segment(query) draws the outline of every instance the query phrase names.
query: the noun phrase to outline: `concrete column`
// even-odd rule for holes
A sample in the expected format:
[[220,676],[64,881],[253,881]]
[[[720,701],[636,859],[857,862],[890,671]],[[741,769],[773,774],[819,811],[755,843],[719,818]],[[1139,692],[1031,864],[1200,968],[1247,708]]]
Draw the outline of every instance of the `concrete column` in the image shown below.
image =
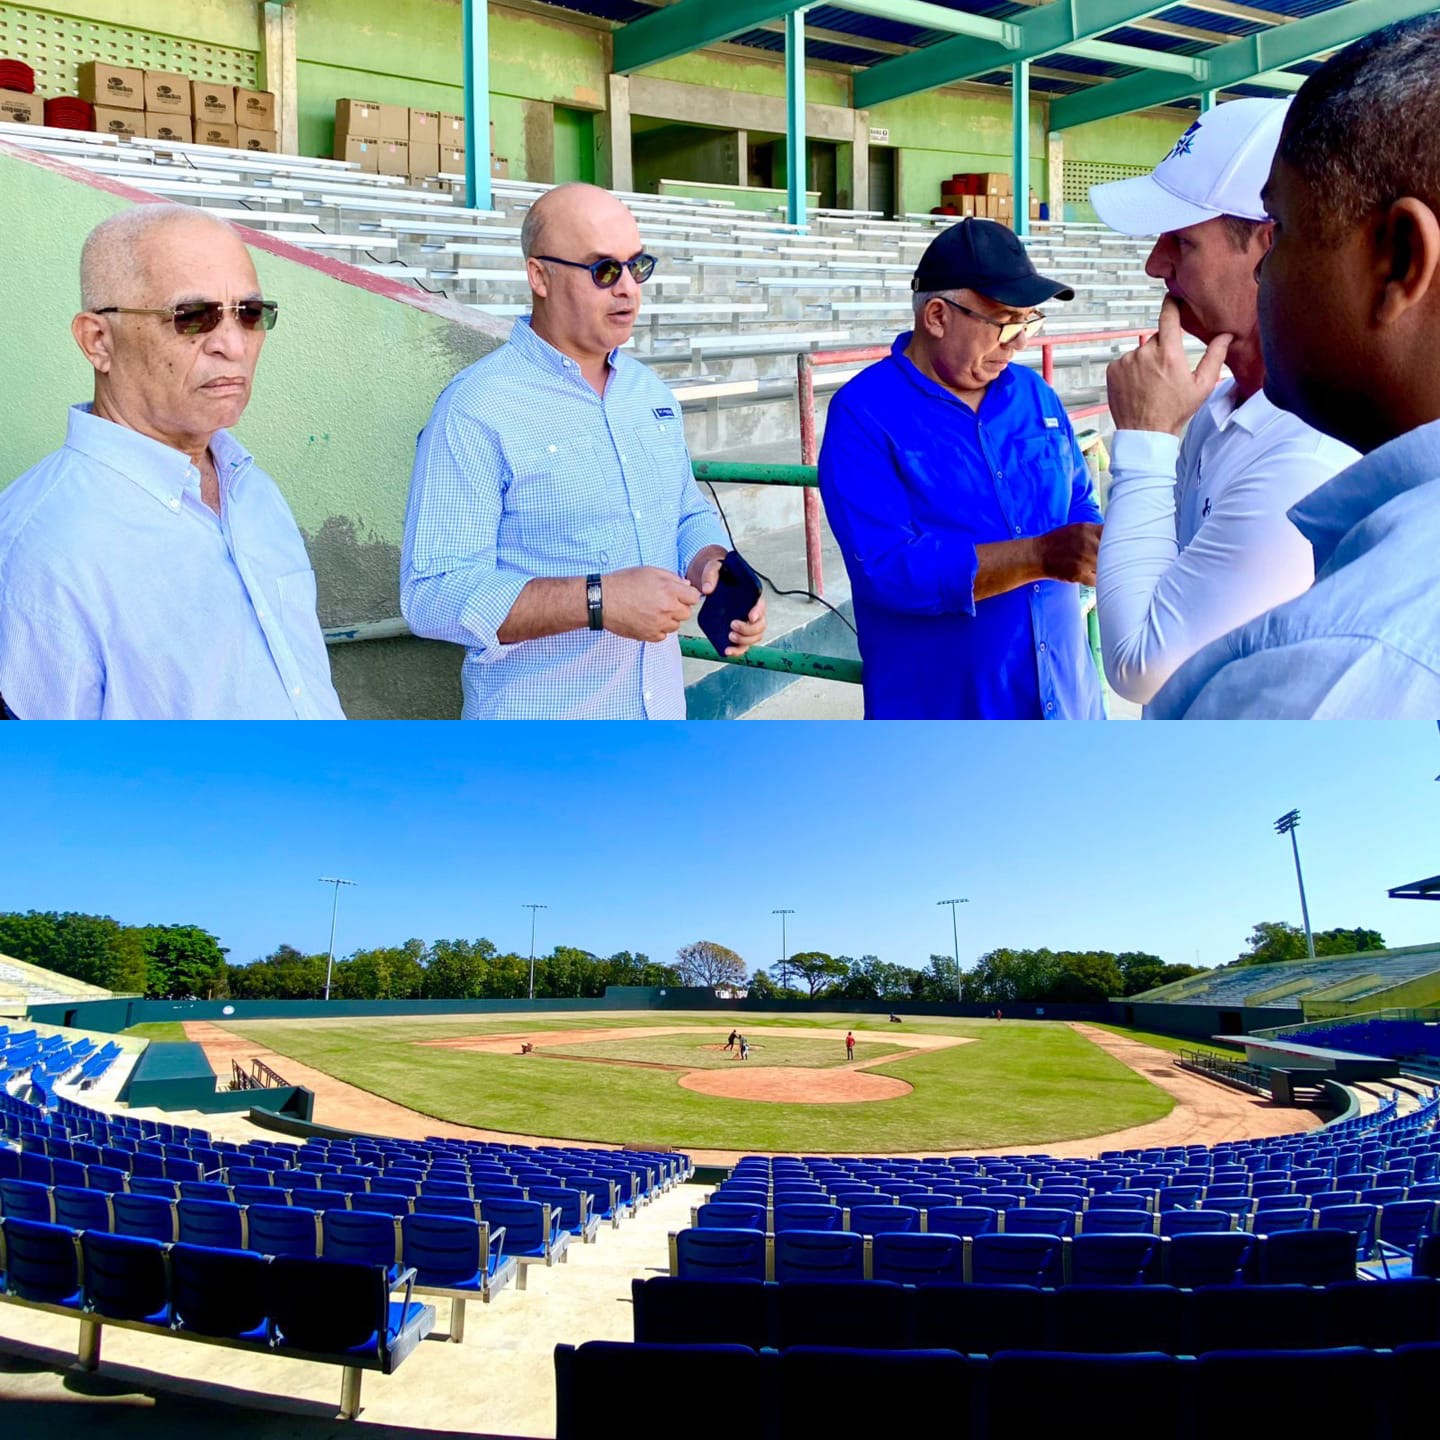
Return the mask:
[[800,7],[785,16],[785,38],[787,122],[786,162],[787,174],[787,222],[793,225],[804,225],[806,221],[806,186],[808,169],[806,155],[806,86],[804,20],[805,10]]
[[613,190],[634,191],[629,77],[612,73],[608,77],[608,106],[597,139],[597,182]]
[[1200,92],[1199,100],[1201,113],[1205,113],[1214,108],[1218,104],[1219,91],[1211,89]]
[[868,158],[869,140],[869,110],[856,110],[854,114],[854,131],[852,143],[849,147],[851,179],[850,190],[851,195],[850,208],[857,210],[866,210],[871,208],[868,186],[869,178]]
[[462,65],[465,91],[466,155],[466,202],[469,207],[488,211],[492,203],[489,136],[490,112],[488,17],[488,0],[462,0]]
[[1047,186],[1049,211],[1051,222],[1064,220],[1064,132],[1050,132],[1047,137]]
[[262,63],[261,86],[276,96],[276,123],[278,148],[283,153],[298,154],[298,94],[296,40],[296,17],[294,0],[266,0],[261,9],[261,59]]
[[737,157],[734,181],[736,185],[743,187],[748,185],[748,153],[749,143],[748,138],[749,132],[745,129],[737,129],[736,134]]

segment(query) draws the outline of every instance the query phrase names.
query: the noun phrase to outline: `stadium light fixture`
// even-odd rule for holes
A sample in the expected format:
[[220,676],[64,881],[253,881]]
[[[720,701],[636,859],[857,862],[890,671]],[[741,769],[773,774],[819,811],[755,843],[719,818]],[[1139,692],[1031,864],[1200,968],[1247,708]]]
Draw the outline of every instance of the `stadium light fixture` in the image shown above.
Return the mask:
[[949,905],[952,913],[952,935],[954,942],[954,952],[957,971],[957,1004],[962,1003],[962,986],[960,970],[960,962],[958,946],[958,927],[956,907],[960,904],[968,903],[968,899],[964,898],[940,900],[937,905]]
[[531,911],[531,932],[529,966],[529,999],[533,1001],[535,994],[534,976],[535,972],[535,941],[536,911],[549,907],[543,904],[528,902],[521,906]]
[[780,916],[782,921],[782,960],[780,966],[780,973],[781,983],[785,988],[789,988],[788,954],[786,921],[788,916],[796,912],[792,909],[774,909],[771,914]]
[[331,988],[339,891],[341,886],[352,886],[356,883],[350,880],[333,877],[318,877],[318,882],[334,885],[334,896],[332,904],[332,918],[324,995],[324,1000],[328,1002],[331,997]]
[[1295,832],[1300,822],[1300,814],[1298,809],[1293,809],[1274,821],[1275,832],[1280,835],[1288,834],[1291,838],[1297,877],[1308,959],[1316,959],[1312,933],[1303,881],[1303,877]]

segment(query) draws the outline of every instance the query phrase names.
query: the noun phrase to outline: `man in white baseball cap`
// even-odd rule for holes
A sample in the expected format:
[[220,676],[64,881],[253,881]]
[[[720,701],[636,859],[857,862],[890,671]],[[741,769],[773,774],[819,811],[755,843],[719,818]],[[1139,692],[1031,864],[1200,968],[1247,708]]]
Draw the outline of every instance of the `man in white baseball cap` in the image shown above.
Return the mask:
[[[1204,645],[1308,589],[1314,578],[1313,550],[1287,517],[1288,508],[1356,459],[1356,453],[1268,401],[1258,321],[1257,269],[1270,247],[1273,228],[1260,198],[1290,101],[1241,98],[1200,114],[1151,174],[1093,187],[1089,196],[1102,221],[1122,234],[1157,235],[1145,271],[1167,287],[1155,336],[1110,364],[1107,378],[1114,437],[1110,491],[1097,571],[1097,602],[1106,674],[1114,690],[1133,701],[1148,702],[1181,664]],[[1183,353],[1183,331],[1207,347],[1193,371]]]

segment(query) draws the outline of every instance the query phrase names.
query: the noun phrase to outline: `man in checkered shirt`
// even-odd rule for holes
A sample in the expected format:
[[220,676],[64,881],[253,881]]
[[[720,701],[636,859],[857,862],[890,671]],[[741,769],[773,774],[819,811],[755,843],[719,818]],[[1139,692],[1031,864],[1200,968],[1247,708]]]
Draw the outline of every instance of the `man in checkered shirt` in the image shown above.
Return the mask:
[[[517,320],[509,342],[459,374],[442,394],[418,443],[407,512],[401,574],[401,608],[413,632],[465,646],[463,718],[685,718],[678,629],[717,581],[727,538],[718,518],[693,481],[678,403],[660,380],[622,350],[640,309],[640,286],[655,264],[641,249],[638,226],[626,206],[598,187],[571,183],[548,191],[529,209],[522,232],[533,314]],[[727,655],[742,655],[765,632],[764,598],[731,631]]]

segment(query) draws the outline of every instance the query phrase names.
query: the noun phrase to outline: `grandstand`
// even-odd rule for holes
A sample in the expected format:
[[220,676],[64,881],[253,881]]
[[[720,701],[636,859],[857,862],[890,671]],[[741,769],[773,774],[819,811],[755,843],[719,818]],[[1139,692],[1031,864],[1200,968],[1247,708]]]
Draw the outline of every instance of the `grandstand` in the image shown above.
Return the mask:
[[110,998],[113,992],[8,956],[0,955],[0,1013],[23,1016],[30,1005],[62,1003]]
[[1136,1005],[1179,1004],[1300,1012],[1307,1020],[1358,1014],[1385,1005],[1428,1005],[1440,1000],[1440,946],[1426,945],[1309,960],[1257,965],[1227,965],[1130,997]]
[[[295,319],[270,344],[245,437],[285,487],[314,559],[338,687],[350,715],[423,716],[452,713],[457,655],[409,640],[396,602],[396,557],[413,437],[446,379],[499,342],[528,302],[516,232],[540,188],[567,179],[597,180],[630,201],[661,267],[650,285],[633,350],[677,391],[695,456],[746,466],[801,459],[796,356],[887,344],[908,322],[908,278],[958,173],[989,177],[997,212],[1025,236],[1038,263],[1078,290],[1020,362],[1045,368],[1081,424],[1103,433],[1103,364],[1154,318],[1160,287],[1142,273],[1147,243],[1106,234],[1092,223],[1088,186],[1145,171],[1173,145],[1201,107],[1226,98],[1292,94],[1321,57],[1378,23],[1420,9],[1404,0],[1278,0],[1269,7],[1023,6],[869,0],[866,7],[710,6],[706,0],[439,5],[433,0],[370,0],[337,9],[268,5],[259,29],[252,0],[225,0],[178,15],[147,0],[130,0],[121,27],[112,8],[84,0],[64,13],[0,4],[0,52],[32,68],[41,95],[70,93],[84,58],[269,90],[274,104],[275,152],[0,124],[0,170],[21,236],[5,278],[34,320],[0,463],[7,479],[54,447],[60,405],[86,386],[67,334],[79,237],[99,217],[147,195],[198,204],[253,230],[263,280]],[[817,589],[843,607],[847,581],[808,492],[809,549],[794,477],[759,483],[729,472],[718,492],[734,534],[783,590]],[[370,174],[334,154],[337,101],[358,93],[418,113],[464,116],[471,173]],[[791,678],[794,661],[772,661],[770,674],[690,661],[691,714],[734,715]],[[775,599],[769,644],[850,660],[848,631],[813,601]],[[864,359],[815,367],[821,424],[825,399]]]

